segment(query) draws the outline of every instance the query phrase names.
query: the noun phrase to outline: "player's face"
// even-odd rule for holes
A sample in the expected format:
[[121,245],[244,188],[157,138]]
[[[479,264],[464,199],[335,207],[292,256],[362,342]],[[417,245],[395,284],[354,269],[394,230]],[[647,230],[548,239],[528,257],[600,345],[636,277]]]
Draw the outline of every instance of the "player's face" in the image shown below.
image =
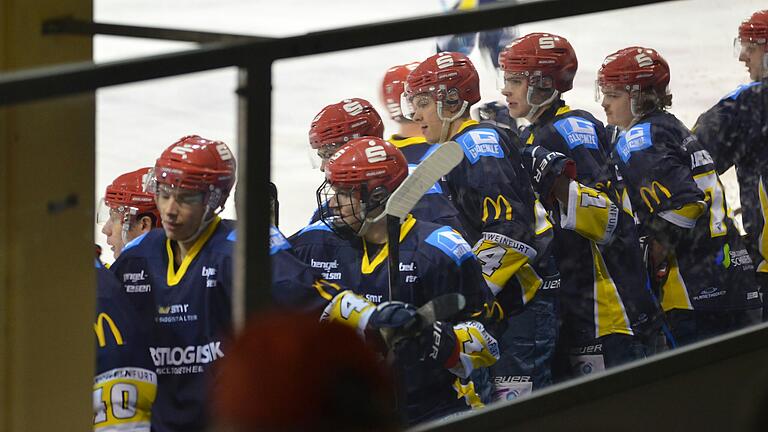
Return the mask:
[[197,232],[200,227],[205,210],[204,197],[204,193],[199,191],[180,188],[173,188],[165,184],[159,184],[155,198],[165,233],[170,240],[181,240],[185,241],[191,238]]
[[625,128],[630,125],[634,117],[631,111],[631,102],[629,92],[619,89],[604,87],[600,89],[603,95],[601,104],[606,114],[607,122],[620,128]]
[[504,78],[504,85],[502,89],[502,93],[505,97],[509,112],[511,117],[518,118],[524,117],[530,112],[531,108],[527,98],[528,90],[528,82],[526,78],[519,74],[509,73],[505,73]]
[[363,221],[362,208],[362,204],[359,198],[359,193],[350,189],[335,189],[335,194],[329,202],[330,207],[335,209],[344,224],[348,225],[355,232],[359,231]]
[[768,45],[764,44],[758,44],[747,42],[741,42],[741,49],[739,55],[739,61],[743,62],[747,68],[751,80],[756,81],[760,80],[763,76],[765,72],[763,62],[763,58],[766,54],[766,48]]
[[107,238],[107,243],[110,247],[113,253],[115,259],[119,256],[124,246],[124,242],[122,236],[123,214],[114,209],[110,209],[109,218],[103,226],[101,231]]
[[428,93],[422,93],[414,96],[410,102],[414,111],[412,121],[419,126],[422,134],[429,143],[436,143],[441,139],[442,121],[438,115],[437,104],[432,95]]

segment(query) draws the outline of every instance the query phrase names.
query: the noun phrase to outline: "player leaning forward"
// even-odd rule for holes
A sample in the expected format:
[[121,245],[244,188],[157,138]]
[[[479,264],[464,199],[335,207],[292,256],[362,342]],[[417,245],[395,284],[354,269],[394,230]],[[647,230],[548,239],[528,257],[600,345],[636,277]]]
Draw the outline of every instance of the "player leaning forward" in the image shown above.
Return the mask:
[[670,69],[665,59],[655,50],[642,47],[628,47],[607,56],[598,72],[597,82],[608,121],[621,129],[613,151],[613,158],[625,182],[631,203],[639,222],[640,233],[650,239],[648,258],[652,277],[663,275],[659,280],[661,305],[669,321],[678,343],[683,344],[738,328],[752,321],[751,315],[759,315],[761,306],[754,274],[754,266],[728,213],[723,188],[710,155],[684,125],[665,109],[672,104],[668,89]]
[[431,143],[443,143],[449,139],[459,143],[465,154],[463,161],[445,177],[445,190],[458,210],[470,244],[474,244],[474,252],[482,266],[484,279],[507,314],[521,312],[508,320],[509,327],[500,343],[502,356],[493,371],[497,399],[508,399],[551,383],[549,361],[552,357],[556,335],[556,322],[554,300],[545,298],[545,290],[539,288],[559,286],[559,276],[555,270],[551,273],[549,245],[551,238],[551,226],[544,215],[536,212],[535,198],[529,179],[521,164],[515,137],[492,125],[482,124],[470,119],[469,107],[480,100],[479,77],[470,60],[462,54],[445,52],[427,58],[408,75],[403,104],[403,113],[419,125],[425,138]]
[[136,239],[127,246],[112,268],[138,310],[154,316],[155,328],[150,351],[158,378],[158,393],[152,412],[152,428],[157,431],[176,430],[203,430],[207,423],[207,391],[212,363],[223,356],[222,339],[231,329],[231,294],[232,254],[234,243],[234,222],[222,219],[218,216],[235,182],[235,159],[225,143],[188,135],[167,148],[157,160],[149,183],[154,191],[163,229],[152,231]]
[[323,314],[326,319],[351,325],[370,336],[372,331],[384,327],[399,327],[396,323],[412,315],[416,308],[443,294],[458,293],[466,297],[466,307],[462,315],[415,334],[415,339],[397,347],[395,367],[402,397],[399,403],[407,422],[412,424],[468,409],[454,389],[458,377],[466,379],[473,369],[491,365],[498,356],[497,343],[482,324],[472,319],[472,313],[482,313],[485,303],[491,300],[491,294],[483,283],[479,266],[469,246],[459,234],[449,227],[418,220],[410,214],[401,225],[398,248],[400,261],[399,290],[393,291],[397,301],[389,301],[387,261],[389,257],[386,219],[379,218],[391,194],[408,175],[408,163],[400,151],[390,143],[374,136],[350,140],[330,158],[325,172],[326,180],[318,191],[318,202],[329,202],[321,211],[322,222],[306,228],[292,240],[295,252],[303,260],[328,264],[334,273],[333,281],[355,290],[338,292],[338,286],[316,286],[316,293],[330,301]]

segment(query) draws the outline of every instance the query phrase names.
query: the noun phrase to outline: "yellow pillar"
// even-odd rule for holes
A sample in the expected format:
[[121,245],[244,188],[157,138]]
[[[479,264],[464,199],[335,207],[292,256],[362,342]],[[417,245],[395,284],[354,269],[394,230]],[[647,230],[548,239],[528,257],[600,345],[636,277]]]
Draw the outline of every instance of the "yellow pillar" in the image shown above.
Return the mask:
[[[0,108],[0,431],[85,431],[92,426],[91,392],[94,351],[93,327],[94,287],[93,203],[95,136],[95,107],[93,94],[78,96]],[[92,58],[92,40],[81,36],[42,36],[41,22],[54,17],[69,16],[92,20],[92,0],[0,0],[0,73],[62,63],[88,61]]]

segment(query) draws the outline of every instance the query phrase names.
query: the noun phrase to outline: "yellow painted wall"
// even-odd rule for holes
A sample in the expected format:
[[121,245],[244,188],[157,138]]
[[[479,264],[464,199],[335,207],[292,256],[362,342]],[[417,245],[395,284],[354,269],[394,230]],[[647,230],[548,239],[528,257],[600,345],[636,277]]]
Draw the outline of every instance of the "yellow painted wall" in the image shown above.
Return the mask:
[[[92,425],[91,388],[93,369],[93,316],[95,284],[93,269],[94,252],[92,227],[95,139],[95,104],[93,94],[0,108],[0,431],[85,431]],[[92,0],[0,0],[0,71],[4,72],[61,63],[88,61],[92,58],[92,40],[81,36],[42,36],[41,22],[52,17],[71,16],[83,19],[92,19]],[[67,197],[77,202],[66,206]]]

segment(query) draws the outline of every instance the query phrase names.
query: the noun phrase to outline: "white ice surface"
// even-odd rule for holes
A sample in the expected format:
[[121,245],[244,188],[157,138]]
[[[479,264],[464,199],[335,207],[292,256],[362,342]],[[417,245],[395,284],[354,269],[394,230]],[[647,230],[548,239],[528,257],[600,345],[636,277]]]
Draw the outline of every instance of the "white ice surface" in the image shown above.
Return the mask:
[[[674,2],[522,25],[520,34],[538,31],[551,32],[567,37],[577,52],[580,65],[573,89],[564,96],[571,107],[589,110],[604,122],[605,116],[593,96],[596,71],[605,55],[627,46],[641,45],[657,49],[670,62],[672,74],[671,87],[674,97],[672,112],[691,127],[698,115],[739,84],[749,81],[745,67],[733,57],[732,43],[739,22],[765,5],[764,1],[746,0],[728,1],[694,0]],[[281,207],[281,228],[287,235],[304,226],[315,207],[314,192],[323,177],[311,168],[308,156],[307,131],[312,118],[324,106],[348,97],[363,97],[377,104],[380,80],[388,66],[424,59],[433,53],[434,41],[430,39],[280,61],[273,66],[272,147],[272,178],[279,188]],[[97,94],[97,199],[109,182],[122,173],[153,164],[164,148],[181,136],[192,133],[227,142],[233,150],[237,150],[236,70],[227,69],[102,89]],[[356,0],[297,1],[231,0],[95,0],[95,21],[103,22],[270,36],[285,36],[320,30],[440,12],[439,0]],[[95,38],[94,55],[97,63],[194,48],[195,44],[100,36]],[[480,70],[484,101],[499,98],[494,76],[476,52],[472,57]],[[97,227],[95,238],[105,248],[103,258],[111,262],[111,253]],[[735,200],[735,181],[727,181],[730,202]],[[223,216],[232,217],[234,207],[230,199]],[[393,124],[386,120],[388,135]]]

